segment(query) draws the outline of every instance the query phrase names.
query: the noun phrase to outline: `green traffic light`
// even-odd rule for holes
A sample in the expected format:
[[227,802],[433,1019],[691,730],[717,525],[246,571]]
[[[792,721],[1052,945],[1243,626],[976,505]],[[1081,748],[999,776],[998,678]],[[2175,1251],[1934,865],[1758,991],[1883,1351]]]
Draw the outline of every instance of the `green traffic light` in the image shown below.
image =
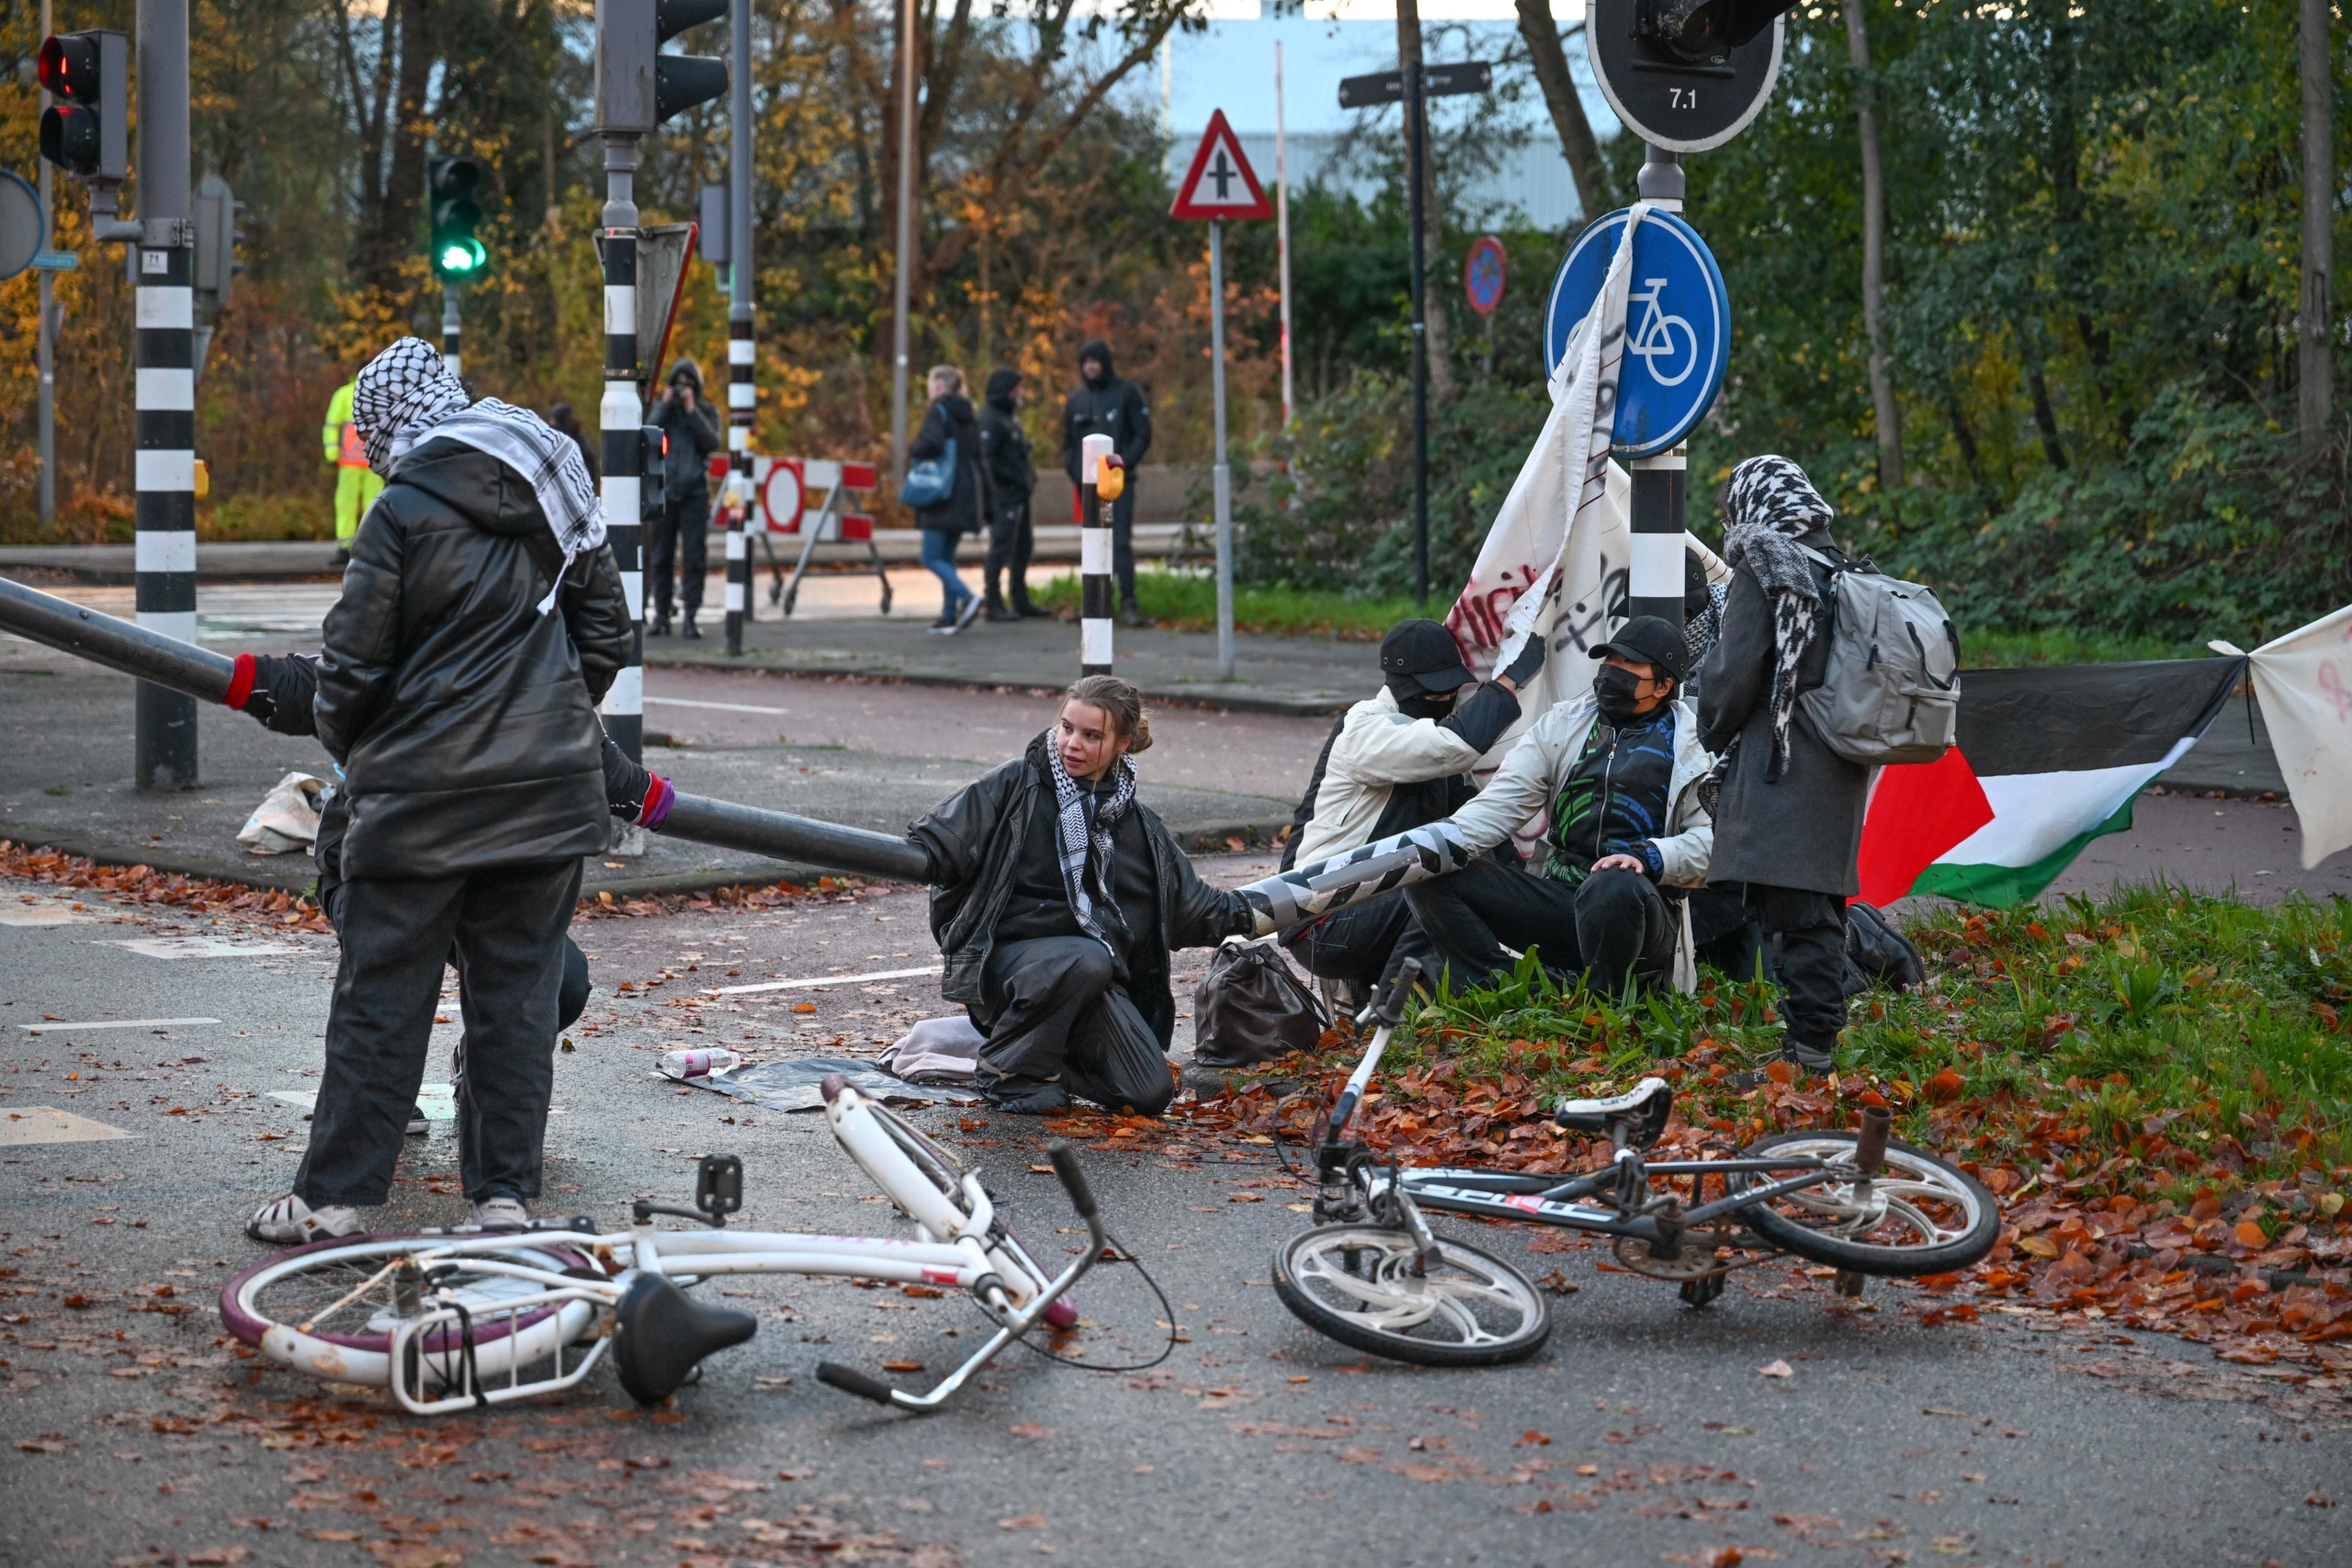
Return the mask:
[[445,276],[463,276],[479,270],[486,262],[486,251],[479,241],[469,236],[457,236],[444,241],[436,252],[435,268]]

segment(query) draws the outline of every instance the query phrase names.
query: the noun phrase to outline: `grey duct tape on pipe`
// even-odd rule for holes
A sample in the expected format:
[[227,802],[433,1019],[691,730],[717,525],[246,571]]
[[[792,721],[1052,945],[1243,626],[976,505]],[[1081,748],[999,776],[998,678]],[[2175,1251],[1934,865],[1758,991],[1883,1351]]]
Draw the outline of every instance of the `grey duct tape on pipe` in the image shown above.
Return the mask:
[[1351,852],[1249,884],[1238,889],[1254,914],[1256,935],[1271,934],[1396,888],[1442,876],[1464,868],[1476,853],[1457,838],[1450,823],[1439,822],[1361,846]]
[[[0,628],[130,675],[215,703],[243,700],[253,680],[249,659],[232,659],[5,579],[0,579]],[[661,830],[665,836],[852,873],[917,883],[928,881],[928,859],[922,848],[902,838],[679,793]]]

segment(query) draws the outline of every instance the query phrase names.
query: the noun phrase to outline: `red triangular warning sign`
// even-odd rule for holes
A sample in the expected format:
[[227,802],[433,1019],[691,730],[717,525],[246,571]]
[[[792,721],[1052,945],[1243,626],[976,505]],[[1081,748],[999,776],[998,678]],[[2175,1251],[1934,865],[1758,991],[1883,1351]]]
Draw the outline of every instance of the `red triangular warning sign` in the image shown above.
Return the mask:
[[1220,109],[1215,111],[1186,175],[1179,186],[1170,215],[1180,220],[1259,220],[1273,218],[1273,209],[1243,153],[1238,139]]

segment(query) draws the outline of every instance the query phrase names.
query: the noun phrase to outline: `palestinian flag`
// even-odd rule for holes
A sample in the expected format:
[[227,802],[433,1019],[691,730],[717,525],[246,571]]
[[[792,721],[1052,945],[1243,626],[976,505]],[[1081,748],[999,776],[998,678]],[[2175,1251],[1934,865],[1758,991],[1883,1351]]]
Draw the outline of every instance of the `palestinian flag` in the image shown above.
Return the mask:
[[1963,671],[1956,747],[1938,762],[1883,769],[1870,798],[1860,852],[1860,899],[1881,906],[1910,893],[1938,895],[1985,905],[2007,905],[2036,897],[2095,837],[2131,828],[2132,800],[2149,783],[2181,758],[2211,724],[2245,671],[2243,657],[2202,660]]

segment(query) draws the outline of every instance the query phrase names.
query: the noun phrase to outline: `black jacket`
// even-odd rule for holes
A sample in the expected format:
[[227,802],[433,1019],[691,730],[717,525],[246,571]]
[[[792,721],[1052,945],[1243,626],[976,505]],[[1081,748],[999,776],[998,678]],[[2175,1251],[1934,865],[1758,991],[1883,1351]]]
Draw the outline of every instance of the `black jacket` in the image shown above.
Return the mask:
[[628,604],[609,547],[572,562],[552,613],[537,612],[561,557],[530,486],[494,457],[451,441],[427,441],[401,462],[356,536],[339,602],[325,616],[313,712],[319,739],[343,767],[351,820],[343,857],[347,876],[432,878],[490,867],[549,862],[602,851],[609,833],[600,727],[594,709],[635,645]]
[[1035,475],[1030,444],[1020,423],[1011,394],[1019,380],[1001,371],[990,375],[989,398],[978,415],[978,433],[995,509],[1026,505],[1035,488]]
[[[930,855],[931,927],[944,957],[943,996],[968,1005],[979,1001],[982,973],[1009,899],[1032,812],[1053,810],[1050,768],[1041,738],[1033,741],[1026,754],[999,766],[910,825],[910,837]],[[1133,807],[1147,828],[1157,886],[1161,942],[1130,954],[1128,993],[1166,1049],[1171,1039],[1175,1015],[1168,949],[1216,945],[1228,935],[1248,934],[1253,928],[1251,913],[1239,894],[1212,887],[1200,880],[1182,849],[1156,814],[1137,801]]]
[[[1771,750],[1771,687],[1774,655],[1773,607],[1753,571],[1743,566],[1734,571],[1723,613],[1722,630],[1694,679],[1702,743],[1717,754],[1738,740],[1713,813],[1714,836],[1708,874],[1710,883],[1746,883],[1850,897],[1859,891],[1857,860],[1871,771],[1831,751],[1800,703],[1791,721],[1788,764],[1779,780],[1768,778]],[[1835,598],[1827,568],[1809,563],[1824,601],[1816,635],[1797,663],[1796,684],[1800,693],[1818,687],[1826,677]],[[1816,529],[1800,542],[1842,561],[1826,529]]]
[[1087,344],[1080,351],[1080,360],[1098,359],[1105,367],[1105,378],[1099,388],[1081,380],[1069,396],[1063,419],[1063,453],[1066,470],[1072,482],[1080,482],[1082,437],[1095,433],[1112,437],[1115,453],[1131,472],[1128,493],[1133,493],[1132,471],[1148,452],[1152,437],[1150,413],[1141,391],[1132,383],[1116,377],[1107,344],[1098,341]]
[[933,506],[915,510],[919,527],[961,533],[980,531],[985,527],[989,497],[988,474],[982,459],[982,440],[971,402],[958,393],[934,400],[907,454],[913,460],[941,456],[949,439],[956,443],[956,472],[954,491],[946,500]]
[[695,407],[691,412],[665,392],[657,403],[650,422],[668,433],[668,450],[664,467],[665,499],[672,502],[708,497],[708,457],[721,444],[718,412],[697,385]]

